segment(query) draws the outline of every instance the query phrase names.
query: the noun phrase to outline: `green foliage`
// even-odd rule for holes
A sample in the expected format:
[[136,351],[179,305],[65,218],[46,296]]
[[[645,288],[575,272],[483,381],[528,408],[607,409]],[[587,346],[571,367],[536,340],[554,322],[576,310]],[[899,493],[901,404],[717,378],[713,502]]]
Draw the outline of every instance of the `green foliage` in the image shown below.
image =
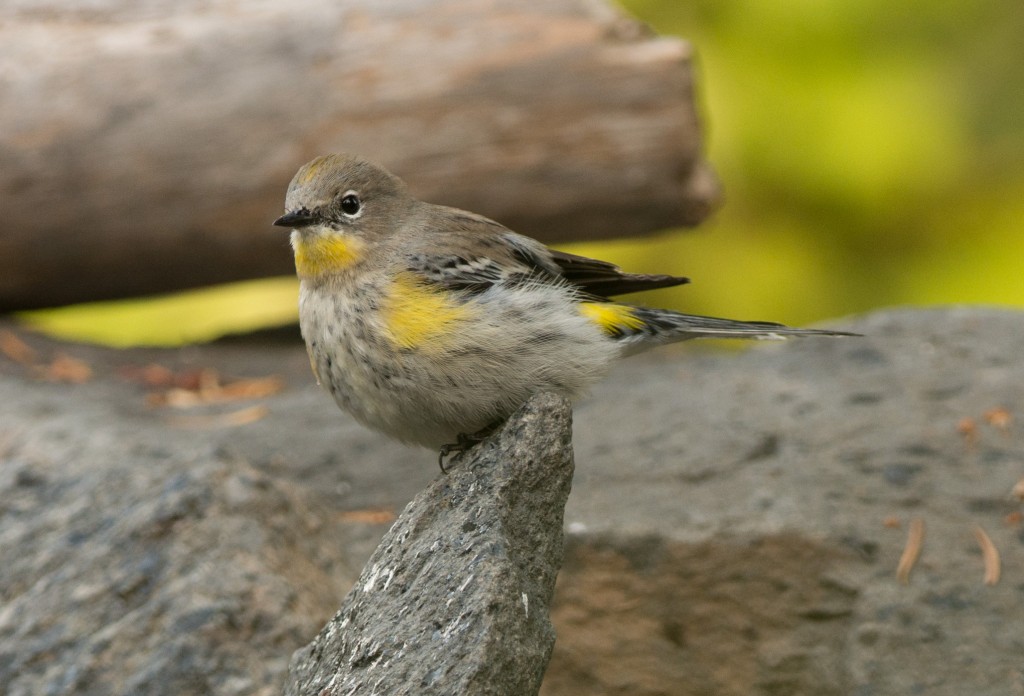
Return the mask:
[[298,282],[293,276],[235,283],[155,298],[91,303],[56,309],[21,313],[21,319],[38,330],[75,340],[125,347],[139,345],[171,346],[209,341],[228,334],[250,332],[258,329],[288,325],[297,321]]
[[681,232],[630,255],[645,269],[663,268],[666,257],[681,259],[674,271],[691,274],[698,286],[677,291],[671,299],[690,310],[729,313],[759,311],[768,318],[801,321],[893,304],[980,302],[1024,305],[1024,283],[1020,280],[1024,249],[1020,212],[1024,198],[1024,98],[1023,5],[1005,0],[987,3],[784,0],[769,3],[750,0],[622,0],[626,8],[664,33],[685,37],[695,45],[711,158],[723,181],[727,199],[707,237]]

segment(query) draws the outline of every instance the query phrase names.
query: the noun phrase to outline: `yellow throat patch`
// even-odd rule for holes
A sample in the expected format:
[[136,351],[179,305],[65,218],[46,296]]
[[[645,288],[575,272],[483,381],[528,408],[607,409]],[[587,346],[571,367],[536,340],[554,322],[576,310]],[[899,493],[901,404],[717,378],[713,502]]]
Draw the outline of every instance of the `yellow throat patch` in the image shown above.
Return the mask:
[[395,278],[382,305],[382,313],[385,328],[393,344],[402,349],[421,349],[443,348],[457,335],[458,328],[454,325],[470,316],[471,309],[464,304],[456,302],[444,289],[428,286],[410,273],[400,273]]
[[606,333],[612,335],[616,335],[641,329],[644,325],[644,321],[636,316],[632,307],[613,303],[589,302],[584,302],[579,305],[580,314],[594,323]]
[[363,242],[353,237],[338,235],[307,237],[300,234],[294,234],[292,240],[297,274],[304,278],[314,278],[329,272],[342,270],[354,264],[361,256]]

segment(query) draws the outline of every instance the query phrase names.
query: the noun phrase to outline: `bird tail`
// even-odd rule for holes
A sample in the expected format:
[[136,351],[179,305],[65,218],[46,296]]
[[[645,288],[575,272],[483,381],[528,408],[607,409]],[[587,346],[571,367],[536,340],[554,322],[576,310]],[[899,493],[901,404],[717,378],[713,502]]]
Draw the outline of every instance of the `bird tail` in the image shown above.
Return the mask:
[[773,322],[743,321],[679,313],[669,310],[638,307],[613,303],[601,303],[599,313],[594,311],[594,318],[615,339],[621,341],[627,353],[634,353],[656,345],[698,338],[728,338],[770,340],[782,340],[790,337],[821,336],[859,336],[855,333],[820,329],[796,328]]

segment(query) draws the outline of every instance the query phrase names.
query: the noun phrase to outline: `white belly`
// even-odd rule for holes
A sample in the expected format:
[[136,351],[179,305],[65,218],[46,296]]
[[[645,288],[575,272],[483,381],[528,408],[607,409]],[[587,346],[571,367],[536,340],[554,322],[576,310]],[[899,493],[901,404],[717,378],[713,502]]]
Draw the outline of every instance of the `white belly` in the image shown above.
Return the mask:
[[370,309],[357,313],[353,302],[304,283],[300,296],[300,323],[320,384],[330,391],[339,405],[364,424],[402,441],[436,448],[455,441],[459,434],[471,434],[506,418],[537,391],[553,391],[575,398],[606,373],[611,361],[620,355],[620,347],[580,313],[570,291],[566,288],[534,285],[491,289],[466,299],[466,317],[446,327],[444,336],[417,348],[400,348],[392,341],[379,309],[384,292],[364,288],[359,304]]

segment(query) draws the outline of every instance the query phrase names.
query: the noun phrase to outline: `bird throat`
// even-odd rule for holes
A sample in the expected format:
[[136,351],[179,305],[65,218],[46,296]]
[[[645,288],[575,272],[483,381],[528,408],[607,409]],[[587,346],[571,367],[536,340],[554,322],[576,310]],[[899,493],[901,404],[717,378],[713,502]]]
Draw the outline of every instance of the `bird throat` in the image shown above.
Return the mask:
[[341,271],[354,265],[362,256],[363,242],[351,236],[338,233],[323,234],[294,231],[291,237],[297,273],[300,278],[316,278],[334,272]]

